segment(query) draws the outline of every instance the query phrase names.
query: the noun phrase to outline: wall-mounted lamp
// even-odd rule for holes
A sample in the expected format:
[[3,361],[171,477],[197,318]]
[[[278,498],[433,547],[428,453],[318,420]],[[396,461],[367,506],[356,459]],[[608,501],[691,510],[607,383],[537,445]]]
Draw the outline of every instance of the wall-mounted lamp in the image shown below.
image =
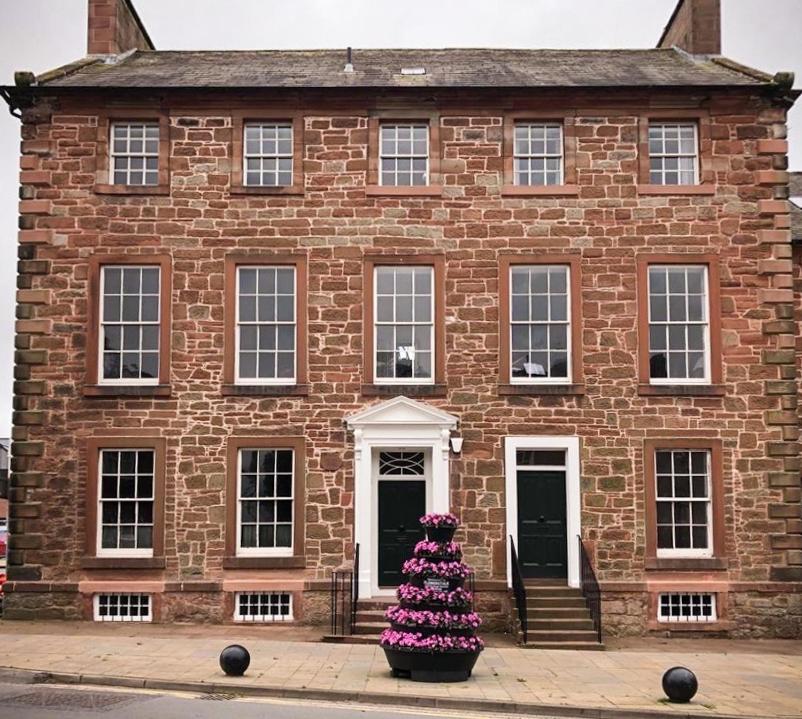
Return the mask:
[[463,438],[459,437],[450,437],[450,444],[452,451],[456,454],[460,454],[463,444]]

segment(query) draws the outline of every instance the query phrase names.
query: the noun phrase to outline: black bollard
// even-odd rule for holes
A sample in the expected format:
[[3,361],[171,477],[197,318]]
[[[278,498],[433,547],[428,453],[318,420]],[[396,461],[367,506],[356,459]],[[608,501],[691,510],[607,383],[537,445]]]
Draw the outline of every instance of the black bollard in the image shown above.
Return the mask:
[[227,647],[221,652],[219,660],[221,669],[229,676],[242,676],[247,669],[250,663],[250,654],[243,646],[234,644]]
[[698,689],[698,682],[694,673],[685,667],[677,666],[669,669],[665,672],[662,678],[662,686],[665,693],[670,701],[676,703],[686,703],[690,701],[696,693]]

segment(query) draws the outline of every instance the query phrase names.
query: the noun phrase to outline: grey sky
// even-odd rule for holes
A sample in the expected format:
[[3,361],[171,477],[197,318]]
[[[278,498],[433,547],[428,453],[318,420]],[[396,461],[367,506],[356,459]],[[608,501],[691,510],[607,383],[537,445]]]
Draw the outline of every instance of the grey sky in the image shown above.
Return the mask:
[[[366,47],[522,47],[570,48],[653,47],[677,0],[425,0],[153,0],[133,0],[158,49],[228,49]],[[0,0],[0,84],[12,83],[14,70],[44,71],[82,56],[86,50],[86,0]],[[798,88],[802,79],[802,0],[723,0],[723,53],[740,62],[770,72],[781,70],[796,71]],[[0,437],[10,432],[17,213],[17,187],[19,124],[0,106],[0,281]],[[802,100],[790,117],[791,167],[802,169]]]

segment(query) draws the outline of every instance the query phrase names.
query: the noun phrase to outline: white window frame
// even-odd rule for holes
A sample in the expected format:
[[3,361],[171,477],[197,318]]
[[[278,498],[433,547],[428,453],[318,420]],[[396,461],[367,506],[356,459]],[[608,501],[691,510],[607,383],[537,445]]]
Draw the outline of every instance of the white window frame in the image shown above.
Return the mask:
[[[708,558],[714,555],[713,540],[713,488],[712,465],[712,449],[672,447],[668,448],[655,447],[653,460],[654,468],[655,523],[654,531],[656,539],[655,544],[656,556],[660,558]],[[658,546],[659,541],[657,517],[657,505],[660,501],[671,503],[686,502],[691,505],[704,502],[706,507],[707,548],[662,548]],[[706,453],[706,465],[707,499],[689,497],[663,497],[659,494],[658,483],[657,452],[695,452]],[[673,458],[672,455],[672,492],[674,485]],[[676,527],[672,518],[672,529]],[[692,522],[689,527],[692,536]],[[689,482],[693,474],[689,472]]]
[[[159,121],[121,121],[109,123],[109,176],[111,184],[130,187],[155,187],[159,186],[160,158],[159,150],[161,139],[161,130]],[[143,130],[143,149],[141,153],[123,152],[115,152],[114,145],[116,128],[126,128],[126,139],[129,149],[131,140],[131,128],[135,126],[141,126]],[[156,182],[130,183],[131,171],[130,158],[143,158],[143,181],[148,173],[144,170],[148,158],[157,158]],[[116,181],[115,158],[128,158],[128,167],[125,171],[126,175],[126,182],[120,183]],[[157,148],[155,153],[146,151],[145,139],[148,127],[155,127],[157,131]]]
[[[93,594],[93,619],[97,622],[136,623],[147,623],[152,622],[153,614],[153,595],[149,593],[139,592],[101,592]],[[148,598],[148,610],[147,614],[136,617],[102,617],[100,614],[100,596],[114,596],[121,597],[144,596]]]
[[[294,610],[293,593],[289,591],[259,590],[253,591],[244,591],[235,593],[234,622],[245,624],[260,623],[285,623],[294,621]],[[285,615],[278,615],[264,614],[249,616],[241,616],[240,611],[242,604],[242,599],[244,595],[286,595],[289,599],[289,614]]]
[[[509,355],[509,379],[511,384],[524,385],[565,385],[573,383],[572,342],[572,325],[571,266],[567,264],[553,263],[555,264],[511,264],[509,268],[508,287],[509,326],[507,336]],[[544,324],[548,326],[560,324],[566,324],[566,335],[567,371],[565,377],[539,377],[535,376],[525,377],[513,377],[513,350],[512,337],[514,325],[532,325],[534,324]],[[566,270],[566,322],[549,320],[539,321],[513,321],[513,271],[516,269],[533,267],[543,268],[547,270],[558,267]]]
[[[242,447],[237,450],[236,501],[236,556],[245,557],[288,557],[293,556],[295,542],[296,520],[296,503],[298,499],[295,495],[295,480],[297,468],[297,460],[295,448],[287,447],[264,447]],[[291,497],[280,497],[280,501],[292,501],[292,510],[291,515],[292,519],[290,536],[291,540],[289,547],[242,547],[242,498],[241,494],[242,484],[242,453],[246,451],[288,451],[292,454]],[[269,501],[279,501],[279,498],[275,496],[275,486],[274,489],[274,499]],[[244,498],[248,501],[254,501],[254,498]],[[259,523],[257,523],[257,536]]]
[[[524,187],[557,187],[565,183],[565,150],[564,127],[562,123],[556,122],[542,122],[522,120],[514,122],[513,137],[513,185]],[[527,127],[528,142],[531,148],[532,128],[558,128],[560,133],[559,153],[521,154],[517,152],[517,130],[521,127]],[[541,185],[528,183],[520,183],[516,160],[521,159],[541,159],[546,160],[559,158],[559,166],[558,181],[554,183],[546,183]],[[544,170],[544,179],[549,173]],[[530,169],[526,174],[532,174]]]
[[[648,130],[649,146],[648,150],[649,164],[649,184],[665,187],[685,187],[698,185],[700,180],[699,137],[699,127],[696,121],[689,122],[675,121],[649,121]],[[661,127],[663,144],[665,144],[665,127],[692,127],[693,131],[694,150],[693,154],[679,152],[675,153],[652,153],[650,145],[651,129]],[[662,182],[654,183],[652,179],[651,159],[679,158],[687,158],[691,156],[694,162],[692,183],[680,183],[670,184],[665,182],[665,165],[660,171]],[[681,175],[678,170],[678,177]]]
[[[100,293],[98,301],[98,345],[97,349],[98,359],[97,381],[99,385],[114,385],[119,386],[140,385],[151,386],[159,384],[162,371],[163,354],[161,324],[162,326],[162,284],[164,280],[162,269],[159,265],[137,264],[115,264],[101,265],[99,269],[100,281]],[[123,327],[127,325],[146,326],[156,326],[158,339],[157,358],[157,370],[155,378],[147,378],[143,377],[135,378],[122,377],[118,378],[105,378],[104,375],[105,313],[104,307],[106,271],[111,269],[118,269],[122,271],[129,269],[155,269],[158,273],[159,281],[157,295],[157,318],[156,322],[150,321],[124,322],[122,318],[122,308],[119,322],[109,322]],[[124,330],[123,329],[120,341],[122,346]],[[121,298],[125,296],[122,291],[121,283]],[[142,296],[140,284],[140,292],[138,296]],[[142,350],[140,345],[139,354]]]
[[[376,264],[373,269],[373,349],[373,374],[374,384],[389,385],[430,385],[435,384],[437,349],[435,345],[435,331],[437,302],[435,282],[436,278],[435,265],[408,265],[414,269],[425,268],[430,271],[431,303],[430,308],[431,312],[430,331],[431,376],[427,378],[405,377],[379,377],[377,357],[379,351],[378,346],[378,326],[409,326],[413,328],[413,343],[415,334],[415,328],[427,324],[413,321],[409,322],[378,322],[378,273],[380,269],[396,269],[402,265],[388,265]],[[397,296],[394,290],[393,299]]]
[[[251,121],[243,124],[242,136],[243,150],[243,164],[242,173],[243,185],[247,187],[292,187],[295,169],[294,164],[295,139],[293,122],[288,121]],[[278,153],[278,131],[276,135],[277,149],[276,154],[249,153],[247,149],[247,131],[248,127],[260,127],[260,148],[261,146],[261,135],[266,127],[279,129],[288,127],[290,136],[290,153]],[[270,160],[275,159],[277,168],[275,173],[277,181],[275,185],[261,182],[252,184],[248,182],[248,159]],[[290,184],[284,184],[278,183],[278,178],[281,172],[278,168],[280,160],[290,160]],[[261,178],[264,173],[260,168],[259,174]]]
[[[379,123],[378,154],[379,159],[378,168],[378,181],[380,186],[395,187],[428,187],[431,181],[430,174],[431,170],[430,145],[431,147],[430,127],[428,122],[416,121],[388,121]],[[414,135],[414,128],[424,128],[426,135],[426,156],[415,154],[413,150],[408,154],[395,153],[387,154],[383,152],[382,131],[390,127],[396,128],[396,145],[398,128],[407,127],[411,128],[411,135]],[[426,167],[424,175],[425,182],[421,185],[410,184],[406,185],[395,183],[385,185],[383,178],[383,162],[385,158],[394,160],[403,159],[417,160],[425,159]],[[393,173],[396,180],[398,175],[397,164]]]
[[[711,385],[711,301],[709,283],[710,269],[707,264],[692,263],[686,264],[667,264],[656,263],[648,264],[646,269],[647,337],[646,336],[649,374],[649,385]],[[694,321],[672,322],[667,320],[653,323],[651,309],[651,269],[670,269],[695,269],[699,268],[703,270],[703,285],[704,299],[703,306],[706,318],[704,322]],[[682,326],[703,325],[704,359],[704,376],[699,378],[674,378],[670,377],[660,378],[651,377],[651,328],[653,324],[661,326],[682,325]],[[668,375],[669,351],[667,347],[666,351]],[[687,299],[688,295],[686,292],[686,318],[687,316]],[[689,351],[686,344],[686,356]],[[667,301],[667,314],[669,310]]]
[[[235,269],[235,337],[234,360],[234,381],[236,385],[259,386],[288,386],[297,384],[298,366],[298,278],[297,265],[258,265],[238,264]],[[293,321],[251,322],[241,323],[240,318],[240,274],[242,270],[254,270],[258,271],[264,269],[291,269],[293,273]],[[243,378],[240,373],[241,329],[242,324],[258,327],[268,325],[278,326],[283,325],[293,327],[293,377],[255,378]],[[278,354],[276,350],[276,371],[278,367]],[[258,355],[257,351],[257,372],[258,370]],[[258,293],[254,296],[259,297]]]
[[[157,453],[155,448],[143,447],[130,448],[126,447],[103,447],[98,450],[97,457],[97,482],[96,501],[97,505],[96,534],[96,557],[154,557],[154,545],[156,537],[156,511]],[[152,521],[150,525],[152,529],[151,548],[103,548],[102,543],[102,532],[103,526],[102,512],[104,503],[102,489],[103,472],[102,467],[103,456],[105,452],[141,452],[148,451],[153,454],[152,494]],[[112,500],[119,503],[127,501],[148,501],[135,498],[119,498]],[[118,480],[121,473],[117,472]],[[133,476],[138,477],[139,473]]]
[[[717,595],[713,592],[667,591],[669,592],[659,592],[657,600],[657,619],[659,623],[672,624],[710,624],[718,621],[717,606]],[[662,597],[671,595],[679,595],[680,597],[707,596],[711,597],[711,615],[708,617],[695,618],[691,616],[674,616],[664,613]]]

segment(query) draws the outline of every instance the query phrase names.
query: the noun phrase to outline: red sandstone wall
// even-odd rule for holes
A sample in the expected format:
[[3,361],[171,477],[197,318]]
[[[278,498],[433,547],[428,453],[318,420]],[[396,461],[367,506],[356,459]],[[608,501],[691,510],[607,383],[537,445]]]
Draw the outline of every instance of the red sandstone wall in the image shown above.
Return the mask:
[[[723,440],[727,570],[693,578],[743,589],[775,579],[771,568],[802,563],[799,527],[798,453],[796,416],[793,359],[788,357],[790,289],[790,249],[767,204],[783,175],[771,168],[785,148],[769,141],[784,132],[784,112],[757,98],[716,97],[710,105],[715,196],[641,196],[637,194],[637,115],[648,99],[564,98],[562,112],[576,111],[578,198],[500,198],[502,127],[499,100],[461,99],[456,107],[441,99],[443,198],[366,198],[366,111],[307,110],[304,123],[306,194],[302,197],[230,197],[231,103],[194,102],[204,110],[175,106],[170,110],[171,196],[123,197],[94,195],[97,115],[79,106],[29,111],[23,131],[23,165],[32,173],[23,205],[21,305],[16,420],[31,455],[17,460],[20,540],[15,557],[20,579],[39,579],[73,591],[78,580],[131,578],[131,574],[80,569],[86,516],[84,439],[91,436],[159,432],[168,439],[166,571],[137,571],[139,579],[205,579],[244,575],[223,569],[225,437],[244,428],[308,437],[306,509],[306,570],[279,570],[270,576],[319,581],[352,553],[353,495],[352,444],[341,419],[373,400],[362,395],[362,251],[369,249],[446,253],[447,398],[426,400],[459,416],[465,447],[454,468],[453,504],[465,524],[466,558],[485,577],[504,577],[503,437],[509,434],[578,434],[582,439],[583,530],[595,542],[598,573],[611,589],[643,591],[645,582],[672,577],[644,571],[643,438],[712,436]],[[229,250],[304,249],[309,257],[309,397],[303,398],[222,397],[224,257]],[[173,256],[172,397],[165,399],[82,398],[85,368],[88,258],[96,252],[146,253],[165,250]],[[635,256],[636,252],[717,252],[721,262],[724,397],[649,397],[637,395]],[[585,396],[503,397],[497,393],[498,252],[505,251],[581,252]],[[330,470],[320,460],[331,452],[345,460]]]

